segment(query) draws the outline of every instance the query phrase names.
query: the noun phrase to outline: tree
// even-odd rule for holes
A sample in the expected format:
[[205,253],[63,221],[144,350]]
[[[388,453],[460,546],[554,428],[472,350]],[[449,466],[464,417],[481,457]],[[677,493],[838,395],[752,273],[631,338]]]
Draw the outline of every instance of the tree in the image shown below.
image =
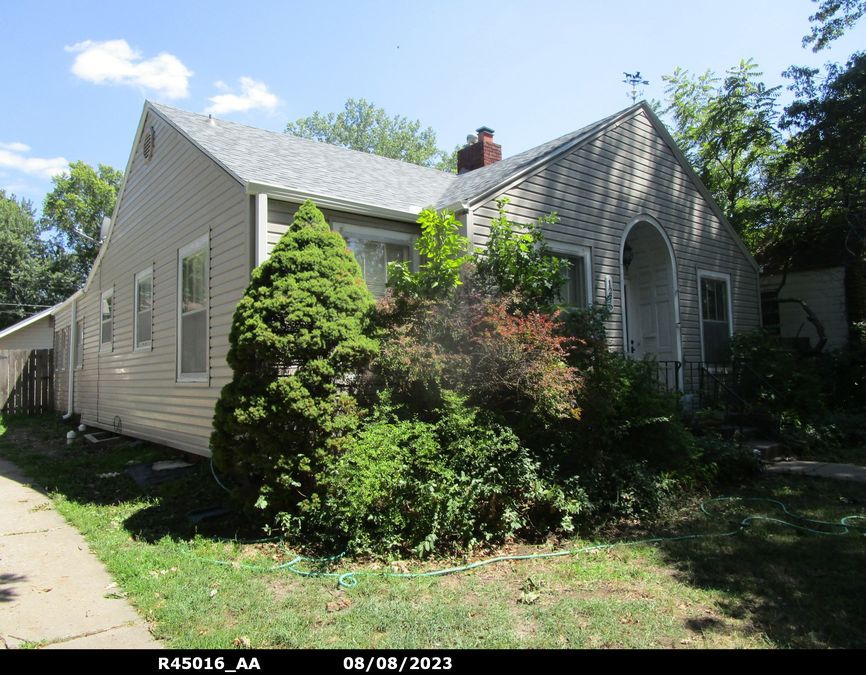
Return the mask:
[[803,38],[803,48],[813,43],[812,52],[817,52],[827,47],[829,43],[843,35],[846,29],[852,27],[866,12],[866,0],[813,0],[813,2],[820,2],[819,11],[809,17],[810,22],[820,24],[811,27],[811,33]]
[[50,245],[41,239],[42,229],[35,219],[32,204],[26,200],[18,201],[14,195],[7,197],[5,191],[0,190],[0,329],[5,328],[56,303],[57,298],[45,282],[50,273],[48,269]]
[[432,128],[421,129],[420,121],[412,121],[400,116],[389,117],[385,110],[380,108],[362,98],[358,101],[348,99],[343,112],[321,115],[317,110],[312,116],[288,123],[285,130],[287,134],[442,170],[456,173],[456,148],[451,154],[436,147],[436,135]]
[[559,301],[559,294],[566,280],[566,262],[552,255],[541,230],[544,225],[553,225],[559,221],[555,213],[542,217],[536,222],[523,225],[509,221],[506,207],[509,202],[508,197],[497,201],[498,217],[491,221],[489,237],[484,251],[477,251],[475,257],[477,274],[488,295],[511,296],[520,309],[531,311],[546,310],[555,306]]
[[769,176],[784,146],[775,124],[777,119],[776,100],[780,86],[768,88],[759,78],[763,75],[750,59],[728,71],[722,83],[710,70],[698,77],[678,68],[672,76],[662,76],[666,83],[666,106],[660,114],[672,116],[674,138],[734,228],[753,250],[765,229],[772,221],[779,208],[778,197],[769,190]]
[[420,214],[417,222],[421,225],[421,235],[413,246],[422,258],[418,272],[412,272],[409,262],[394,262],[389,265],[388,276],[388,285],[399,295],[407,295],[425,299],[435,299],[449,296],[462,283],[460,279],[462,267],[469,261],[470,241],[459,234],[459,223],[452,212],[446,210],[440,213],[429,207]]
[[234,315],[227,360],[233,371],[233,380],[224,387],[216,407],[211,444],[216,465],[242,482],[237,496],[247,509],[257,506],[271,515],[282,514],[284,526],[296,529],[304,508],[317,500],[321,472],[335,440],[353,417],[354,399],[345,391],[348,380],[374,353],[377,343],[367,335],[369,317],[375,303],[361,276],[360,268],[340,235],[331,231],[321,212],[308,200],[295,216],[289,230],[276,245],[269,259],[253,272],[250,284]]
[[784,129],[794,131],[789,143],[780,185],[789,209],[789,220],[801,225],[812,226],[847,224],[854,235],[862,239],[866,234],[866,51],[852,56],[844,67],[835,63],[826,66],[826,76],[819,79],[817,69],[793,67],[784,73],[795,81],[791,87],[799,97],[786,108],[779,125]]
[[54,189],[44,199],[42,222],[44,228],[53,230],[55,242],[64,250],[70,253],[62,266],[67,278],[65,282],[69,295],[84,284],[99,250],[100,231],[104,217],[112,215],[117,195],[122,179],[122,172],[100,163],[97,170],[82,161],[69,164],[69,171],[53,178]]

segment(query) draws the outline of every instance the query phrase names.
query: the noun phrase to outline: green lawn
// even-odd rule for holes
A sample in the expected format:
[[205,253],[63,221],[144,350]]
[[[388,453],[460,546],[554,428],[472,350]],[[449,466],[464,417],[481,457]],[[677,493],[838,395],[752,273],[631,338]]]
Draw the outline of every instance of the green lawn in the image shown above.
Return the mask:
[[[225,493],[216,485],[205,462],[194,475],[142,490],[123,472],[130,465],[175,457],[172,451],[136,442],[109,449],[65,445],[65,428],[56,417],[7,418],[0,429],[0,455],[15,462],[52,495],[53,507],[81,530],[120,586],[114,593],[129,600],[151,623],[154,633],[173,648],[273,647],[408,648],[578,648],[582,647],[713,648],[866,648],[866,538],[863,531],[840,535],[813,534],[758,520],[737,536],[715,536],[735,529],[748,514],[784,518],[779,508],[764,502],[716,502],[708,505],[719,517],[713,520],[700,512],[697,497],[665,521],[647,527],[622,522],[594,541],[552,542],[538,548],[515,544],[464,560],[439,560],[425,563],[342,560],[323,565],[297,564],[297,569],[336,575],[311,577],[273,568],[290,562],[295,556],[272,541],[241,545],[219,539],[262,537],[256,526],[238,515],[194,527],[183,515],[191,509],[225,503]],[[778,498],[795,514],[835,522],[847,515],[866,515],[866,485],[773,475],[731,488],[725,496]],[[562,557],[500,562],[453,575],[410,579],[383,576],[387,573],[434,571],[497,555],[540,554],[603,543],[688,534],[714,535],[704,538],[604,549]],[[356,587],[339,586],[336,574],[358,572]]]

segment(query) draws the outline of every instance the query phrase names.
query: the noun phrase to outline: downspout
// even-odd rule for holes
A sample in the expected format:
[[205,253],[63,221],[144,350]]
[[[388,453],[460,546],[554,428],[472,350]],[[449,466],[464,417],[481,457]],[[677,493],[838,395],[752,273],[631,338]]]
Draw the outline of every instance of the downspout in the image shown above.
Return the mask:
[[256,203],[256,212],[255,243],[255,251],[254,268],[259,266],[264,262],[267,257],[268,198],[267,193],[259,193],[255,195]]
[[77,327],[77,299],[73,299],[71,306],[71,323],[69,335],[69,361],[67,365],[68,369],[68,397],[67,414],[62,417],[63,420],[67,420],[73,415],[74,399],[74,375],[76,359],[77,337],[76,333]]

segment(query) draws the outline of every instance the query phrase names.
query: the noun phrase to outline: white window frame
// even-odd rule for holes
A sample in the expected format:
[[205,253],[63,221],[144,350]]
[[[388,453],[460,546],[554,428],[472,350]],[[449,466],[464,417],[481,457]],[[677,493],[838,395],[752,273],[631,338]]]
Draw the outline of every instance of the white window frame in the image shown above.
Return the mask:
[[410,254],[410,263],[413,270],[418,271],[420,264],[420,257],[414,246],[418,238],[418,234],[393,230],[372,226],[366,226],[347,223],[334,222],[332,226],[333,230],[340,233],[344,238],[351,237],[379,243],[408,246]]
[[[178,250],[177,265],[177,319],[176,374],[177,382],[205,383],[209,382],[209,358],[210,354],[209,329],[210,303],[209,234],[205,234]],[[186,373],[181,372],[182,364],[183,336],[182,320],[183,316],[183,260],[203,250],[205,251],[205,275],[206,283],[205,298],[206,306],[204,310],[205,314],[205,368],[204,372]]]
[[70,326],[64,326],[55,332],[55,368],[57,372],[67,372],[69,363],[69,350],[70,330]]
[[584,280],[586,292],[586,309],[592,308],[593,304],[592,269],[592,255],[591,248],[583,246],[573,246],[548,242],[548,247],[551,255],[558,258],[583,258],[584,262]]
[[728,333],[729,338],[733,335],[733,312],[731,275],[726,273],[714,272],[702,270],[697,270],[697,306],[700,324],[701,352],[702,361],[706,364],[707,360],[704,329],[703,302],[702,286],[705,279],[715,281],[723,281],[726,285],[726,290]]
[[[152,349],[153,306],[153,268],[150,267],[134,275],[133,300],[133,351],[148,351]],[[139,342],[139,324],[140,320],[139,303],[139,292],[140,282],[150,278],[151,290],[150,329],[148,332],[149,338],[145,341]]]
[[82,318],[77,320],[75,328],[75,334],[74,338],[76,342],[74,369],[83,369],[84,333],[84,319]]
[[[113,300],[114,290],[113,287],[101,293],[99,312],[99,336],[100,352],[112,352],[114,339],[114,319],[116,315],[116,307]],[[103,308],[106,300],[110,300],[110,309],[108,321],[111,325],[111,340],[107,342],[103,342],[104,325],[106,321],[103,316]]]

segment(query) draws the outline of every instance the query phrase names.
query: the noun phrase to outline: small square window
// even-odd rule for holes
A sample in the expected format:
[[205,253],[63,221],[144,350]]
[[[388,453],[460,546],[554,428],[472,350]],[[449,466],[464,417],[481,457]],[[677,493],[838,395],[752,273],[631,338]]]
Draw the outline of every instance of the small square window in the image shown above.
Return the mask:
[[384,297],[387,287],[387,267],[390,262],[409,262],[413,269],[417,267],[413,245],[415,237],[410,234],[378,228],[371,228],[349,225],[340,225],[336,228],[344,238],[348,249],[352,251],[361,268],[361,272],[365,282],[372,295],[378,299]]
[[589,306],[588,287],[587,281],[588,255],[571,256],[555,254],[554,257],[566,261],[568,266],[565,271],[566,281],[560,289],[560,302],[563,307],[585,309]]

